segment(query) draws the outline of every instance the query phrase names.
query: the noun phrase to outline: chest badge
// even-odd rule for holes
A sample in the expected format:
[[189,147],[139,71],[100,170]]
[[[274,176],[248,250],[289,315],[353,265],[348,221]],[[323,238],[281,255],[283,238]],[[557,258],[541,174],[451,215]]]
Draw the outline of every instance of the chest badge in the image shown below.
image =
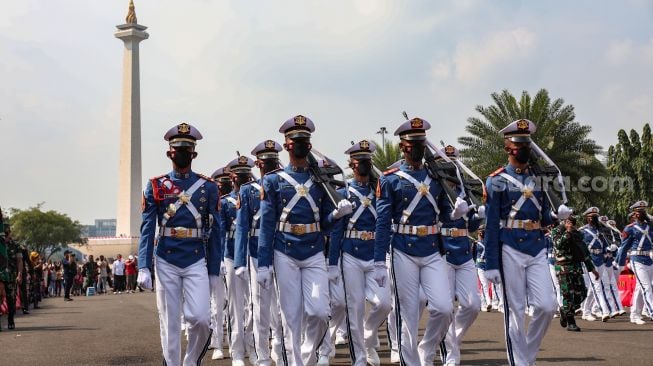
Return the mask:
[[429,192],[429,186],[424,183],[420,183],[420,184],[418,187],[418,191],[422,196],[426,196]]
[[305,197],[308,193],[308,189],[303,185],[299,185],[296,189],[297,192],[300,196]]
[[366,197],[361,200],[361,204],[365,207],[369,207],[371,204],[371,200],[368,198]]
[[522,195],[523,195],[525,199],[530,199],[532,196],[533,198],[533,190],[529,188],[525,187],[520,191],[522,191]]
[[181,204],[188,204],[190,201],[191,196],[185,193],[187,192],[183,191],[178,195],[178,199],[183,203]]

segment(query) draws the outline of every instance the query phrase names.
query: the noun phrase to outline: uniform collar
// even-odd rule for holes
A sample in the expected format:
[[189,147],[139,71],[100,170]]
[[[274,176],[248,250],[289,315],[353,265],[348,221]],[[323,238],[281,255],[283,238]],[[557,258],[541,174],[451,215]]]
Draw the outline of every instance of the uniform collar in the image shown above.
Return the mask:
[[180,173],[176,171],[174,169],[170,172],[169,176],[174,179],[180,180],[187,179],[195,175],[195,174],[191,169],[189,172],[185,173]]
[[365,188],[369,186],[369,181],[366,183],[361,182],[356,180],[357,179],[352,179],[350,185],[353,185],[357,187]]
[[528,175],[529,171],[529,169],[528,167],[523,169],[514,167],[512,164],[507,164],[505,169],[508,173],[513,174],[524,175]]
[[297,167],[290,164],[283,169],[287,172],[308,172],[309,167]]
[[407,163],[408,162],[404,160],[401,164],[399,168],[403,171],[417,171],[422,169],[423,168],[423,164],[418,168],[417,169],[415,168],[411,165]]

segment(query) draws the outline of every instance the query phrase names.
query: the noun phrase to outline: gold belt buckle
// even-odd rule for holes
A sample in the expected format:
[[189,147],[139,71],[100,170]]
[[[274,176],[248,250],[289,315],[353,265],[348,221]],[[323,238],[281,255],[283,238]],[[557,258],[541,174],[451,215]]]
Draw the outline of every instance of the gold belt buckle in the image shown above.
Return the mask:
[[302,235],[306,233],[306,226],[302,224],[291,224],[291,233],[295,235]]
[[419,235],[420,237],[428,235],[428,227],[424,226],[418,226],[416,232],[418,237]]
[[171,228],[171,234],[173,237],[181,239],[186,238],[190,236],[190,230],[186,228],[182,227]]
[[372,234],[370,232],[364,231],[362,233],[361,231],[360,239],[364,241],[371,240],[372,238]]
[[531,221],[529,221],[525,223],[525,229],[529,231],[532,230],[536,229],[536,223]]

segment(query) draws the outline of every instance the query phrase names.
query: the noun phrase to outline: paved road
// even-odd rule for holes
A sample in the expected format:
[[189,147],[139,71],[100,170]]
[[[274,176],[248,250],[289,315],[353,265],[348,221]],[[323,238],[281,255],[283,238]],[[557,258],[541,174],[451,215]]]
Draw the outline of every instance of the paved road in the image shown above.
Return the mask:
[[[72,302],[64,302],[62,298],[44,299],[42,309],[34,310],[27,316],[20,315],[16,320],[18,329],[11,331],[6,330],[6,317],[2,317],[2,331],[0,335],[0,365],[161,365],[158,321],[154,293],[145,293],[78,297]],[[584,329],[581,333],[570,333],[561,328],[555,318],[546,337],[538,359],[538,365],[614,365],[618,363],[630,365],[651,365],[653,357],[650,340],[653,335],[653,322],[643,326],[637,326],[629,323],[626,316],[606,323],[581,321],[579,325]],[[501,313],[481,313],[468,334],[462,350],[463,364],[472,365],[506,365]],[[337,355],[332,365],[350,365],[346,346],[339,346]],[[230,365],[229,360],[221,361],[210,360],[210,351],[205,358],[204,365]],[[379,356],[384,357],[384,365],[388,365],[389,351],[384,347]],[[383,334],[381,341],[385,346],[386,338]]]

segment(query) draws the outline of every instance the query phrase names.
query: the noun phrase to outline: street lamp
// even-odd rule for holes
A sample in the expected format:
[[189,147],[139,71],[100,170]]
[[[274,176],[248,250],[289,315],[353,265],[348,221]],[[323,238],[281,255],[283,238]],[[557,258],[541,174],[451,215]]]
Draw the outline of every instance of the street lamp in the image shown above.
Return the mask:
[[385,139],[385,135],[387,132],[387,131],[386,127],[380,127],[380,130],[375,133],[377,134],[381,134],[382,138],[382,146],[383,152],[385,155],[385,146],[386,148]]

